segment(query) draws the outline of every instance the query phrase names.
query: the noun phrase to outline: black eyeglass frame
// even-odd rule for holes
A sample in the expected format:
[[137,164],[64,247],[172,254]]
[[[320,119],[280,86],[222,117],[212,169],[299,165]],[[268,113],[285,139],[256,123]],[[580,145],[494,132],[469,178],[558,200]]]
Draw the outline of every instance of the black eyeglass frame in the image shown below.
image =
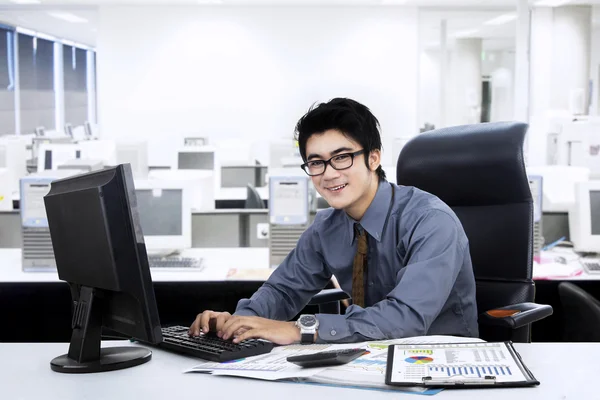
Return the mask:
[[[349,153],[342,153],[334,155],[330,159],[326,160],[311,160],[305,163],[300,166],[305,173],[309,176],[318,176],[324,174],[328,165],[331,165],[332,168],[336,170],[343,170],[348,169],[352,167],[354,163],[354,158],[359,155],[365,152],[364,148],[355,152]],[[349,166],[341,168],[337,168],[330,162],[335,158],[342,156],[351,156],[351,162]],[[310,163],[316,162],[317,161],[322,161],[324,166],[323,171],[317,174],[312,174],[309,172],[308,165]]]

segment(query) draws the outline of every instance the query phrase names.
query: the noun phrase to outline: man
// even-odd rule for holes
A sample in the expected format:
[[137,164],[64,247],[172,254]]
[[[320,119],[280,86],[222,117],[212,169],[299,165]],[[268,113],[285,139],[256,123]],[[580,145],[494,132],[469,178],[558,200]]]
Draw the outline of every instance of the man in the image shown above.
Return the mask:
[[[478,336],[475,284],[467,238],[460,222],[451,209],[436,196],[412,187],[398,186],[387,181],[381,166],[381,141],[378,121],[366,106],[349,99],[337,98],[313,108],[299,120],[296,130],[304,171],[310,176],[316,189],[327,201],[332,208],[319,212],[311,226],[303,233],[297,245],[261,288],[249,299],[240,300],[233,316],[225,312],[203,311],[189,328],[192,336],[215,329],[219,337],[237,342],[250,338],[262,338],[278,344],[325,342],[351,342],[439,334],[470,336]],[[301,316],[297,322],[286,322],[301,311],[312,297],[327,285],[334,274],[344,292],[352,293],[352,303],[343,315],[322,314]]]

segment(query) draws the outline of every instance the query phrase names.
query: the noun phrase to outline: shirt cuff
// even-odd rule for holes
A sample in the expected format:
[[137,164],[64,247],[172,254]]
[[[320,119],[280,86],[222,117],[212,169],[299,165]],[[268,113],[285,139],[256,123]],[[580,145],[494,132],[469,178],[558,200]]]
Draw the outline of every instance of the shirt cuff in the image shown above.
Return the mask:
[[348,323],[344,315],[334,314],[317,314],[316,317],[319,323],[318,330],[318,335],[316,343],[333,342],[337,342],[342,341],[352,335],[348,326]]

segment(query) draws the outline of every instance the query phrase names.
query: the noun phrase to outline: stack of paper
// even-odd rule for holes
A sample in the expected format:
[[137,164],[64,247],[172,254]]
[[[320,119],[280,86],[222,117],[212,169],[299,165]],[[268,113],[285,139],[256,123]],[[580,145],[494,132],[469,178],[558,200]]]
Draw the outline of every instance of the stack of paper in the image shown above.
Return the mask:
[[[386,362],[389,344],[484,342],[482,339],[447,336],[423,336],[404,339],[346,344],[332,344],[296,345],[275,347],[271,353],[256,356],[224,363],[204,362],[184,372],[200,372],[221,375],[234,376],[267,380],[280,380],[317,383],[341,386],[407,391],[425,394],[436,394],[440,389],[414,388],[402,388],[385,385]],[[347,364],[338,366],[321,368],[303,368],[286,361],[287,357],[297,355],[309,354],[327,350],[345,349],[346,348],[366,348],[369,352]]]

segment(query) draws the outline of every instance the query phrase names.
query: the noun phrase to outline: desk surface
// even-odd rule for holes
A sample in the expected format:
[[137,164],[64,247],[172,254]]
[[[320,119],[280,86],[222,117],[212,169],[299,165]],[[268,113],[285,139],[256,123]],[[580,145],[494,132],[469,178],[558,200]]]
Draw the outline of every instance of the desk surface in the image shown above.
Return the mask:
[[[8,399],[32,399],[36,398],[68,400],[73,399],[138,399],[143,400],[177,398],[194,398],[208,395],[223,399],[256,398],[261,400],[278,399],[309,399],[336,398],[363,400],[367,395],[369,399],[419,399],[413,394],[332,387],[318,385],[294,384],[198,374],[185,374],[181,372],[199,363],[197,359],[170,353],[157,349],[153,349],[153,359],[146,364],[124,370],[85,375],[72,375],[55,373],[50,368],[49,363],[51,359],[66,352],[68,348],[67,343],[33,344],[16,344],[0,343],[0,375],[2,379],[2,397]],[[534,344],[515,344],[525,363],[540,382],[540,386],[532,388],[449,390],[436,394],[434,399],[451,399],[522,400],[537,399],[550,400],[598,398],[598,390],[594,384],[597,377],[597,361],[600,357],[600,343],[562,344],[538,343]],[[103,346],[122,346],[124,342],[109,342]]]
[[[269,264],[269,255],[268,248],[247,248],[190,249],[181,254],[192,257],[203,258],[206,267],[201,271],[175,271],[151,269],[152,280],[156,282],[184,282],[207,281],[222,281],[227,279],[242,280],[255,280],[264,281],[272,270],[268,268]],[[0,249],[0,282],[59,282],[57,272],[22,272],[21,249]],[[232,269],[236,270],[237,274],[233,274]]]

